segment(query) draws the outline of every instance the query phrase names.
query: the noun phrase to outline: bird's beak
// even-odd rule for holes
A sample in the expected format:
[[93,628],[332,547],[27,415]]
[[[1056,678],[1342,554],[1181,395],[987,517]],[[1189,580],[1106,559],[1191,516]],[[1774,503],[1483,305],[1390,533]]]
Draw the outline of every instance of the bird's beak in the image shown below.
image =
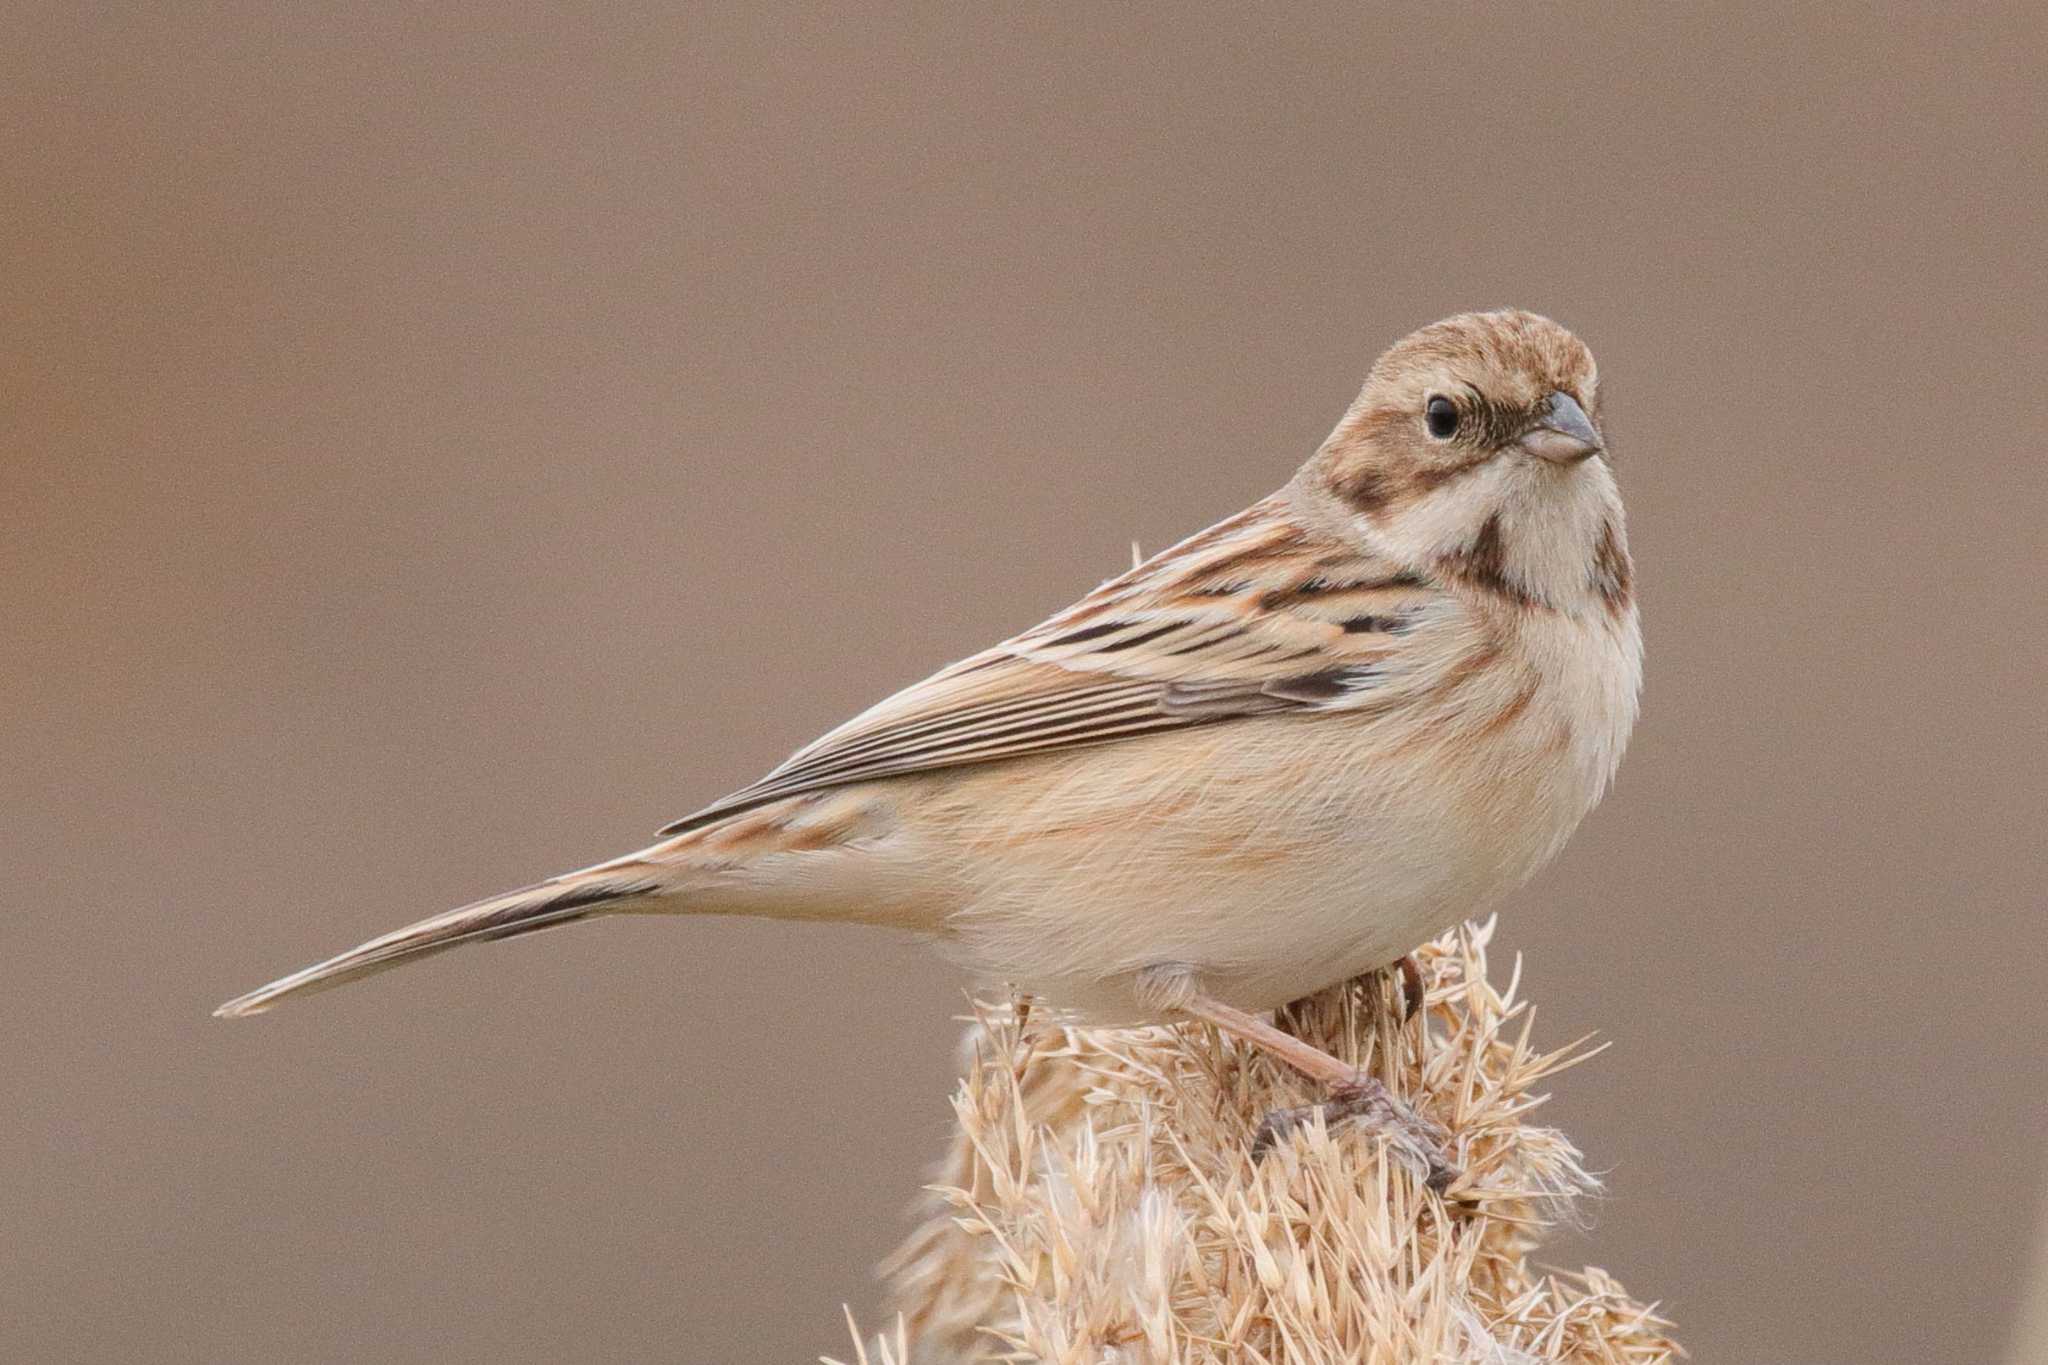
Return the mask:
[[1559,464],[1574,464],[1600,452],[1604,443],[1586,413],[1570,395],[1555,391],[1550,397],[1539,420],[1521,435],[1517,443],[1524,451]]

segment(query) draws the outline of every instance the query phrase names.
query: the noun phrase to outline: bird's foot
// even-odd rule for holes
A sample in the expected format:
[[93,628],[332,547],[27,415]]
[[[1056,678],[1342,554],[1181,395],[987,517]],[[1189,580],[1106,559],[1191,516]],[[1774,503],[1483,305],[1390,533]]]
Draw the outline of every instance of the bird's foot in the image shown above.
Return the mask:
[[1380,1080],[1362,1074],[1331,1087],[1327,1102],[1271,1111],[1261,1120],[1250,1150],[1255,1163],[1302,1126],[1318,1115],[1333,1129],[1339,1122],[1358,1123],[1387,1137],[1392,1150],[1421,1175],[1429,1188],[1442,1195],[1461,1174],[1448,1160],[1444,1145],[1449,1135],[1394,1097]]

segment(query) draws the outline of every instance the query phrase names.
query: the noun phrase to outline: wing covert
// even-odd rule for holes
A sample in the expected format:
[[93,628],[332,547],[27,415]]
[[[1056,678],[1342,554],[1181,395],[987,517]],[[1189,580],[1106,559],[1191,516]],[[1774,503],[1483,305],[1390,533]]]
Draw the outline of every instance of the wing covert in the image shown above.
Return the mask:
[[1444,596],[1435,585],[1380,558],[1301,529],[1276,495],[1138,565],[1040,625],[897,693],[802,749],[759,781],[660,831],[665,836],[686,832],[771,801],[842,785],[1083,746],[1249,716],[1340,710],[1369,703],[1375,690],[1399,670],[1408,639]]

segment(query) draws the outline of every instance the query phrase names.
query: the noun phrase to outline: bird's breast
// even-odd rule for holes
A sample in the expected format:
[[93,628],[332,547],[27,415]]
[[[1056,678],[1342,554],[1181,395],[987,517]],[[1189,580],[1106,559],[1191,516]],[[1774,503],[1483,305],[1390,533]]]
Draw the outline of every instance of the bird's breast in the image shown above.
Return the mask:
[[1556,621],[1525,635],[1472,630],[1449,634],[1393,705],[1319,714],[1253,717],[888,784],[871,790],[893,808],[893,833],[868,846],[861,866],[894,861],[933,914],[929,927],[984,976],[1016,983],[1100,1018],[1130,1017],[1129,984],[1139,970],[1165,961],[1193,966],[1218,996],[1246,1008],[1267,1008],[1389,961],[1463,917],[1486,912],[1555,854],[1603,790],[1633,717],[1635,659],[1628,632],[1582,631]]

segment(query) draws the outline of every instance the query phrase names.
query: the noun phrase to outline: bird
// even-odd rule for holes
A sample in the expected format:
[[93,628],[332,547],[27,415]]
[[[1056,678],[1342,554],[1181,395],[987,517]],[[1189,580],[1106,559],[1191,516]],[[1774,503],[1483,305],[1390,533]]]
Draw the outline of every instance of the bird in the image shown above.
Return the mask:
[[[1199,1020],[1268,1053],[1326,1088],[1331,1114],[1388,1111],[1377,1083],[1272,1023],[1267,1011],[1389,964],[1458,921],[1488,912],[1550,861],[1609,789],[1638,714],[1643,646],[1623,509],[1591,350],[1555,320],[1505,308],[1452,316],[1409,334],[1381,353],[1332,432],[1280,490],[1113,577],[1050,618],[888,697],[795,753],[759,780],[662,829],[649,847],[404,926],[230,1001],[215,1012],[234,1018],[447,950],[619,913],[715,914],[872,924],[921,934],[983,981],[1003,983],[1077,1020],[1112,1025]],[[1261,1126],[1262,1143],[1292,1120]]]

